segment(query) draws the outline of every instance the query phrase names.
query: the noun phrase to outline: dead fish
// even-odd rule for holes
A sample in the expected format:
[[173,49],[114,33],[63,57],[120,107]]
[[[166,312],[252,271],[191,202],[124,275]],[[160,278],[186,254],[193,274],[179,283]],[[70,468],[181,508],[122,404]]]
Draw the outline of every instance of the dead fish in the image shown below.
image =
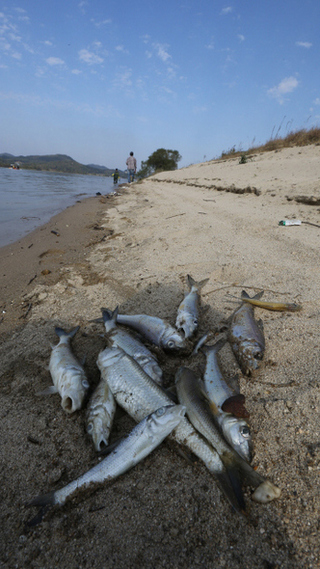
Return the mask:
[[[245,375],[250,375],[259,368],[265,349],[265,341],[262,321],[257,322],[254,317],[254,307],[246,302],[242,302],[239,308],[236,309],[231,318],[228,333],[228,339],[234,354],[239,364],[242,371]],[[263,291],[253,297],[254,300],[259,300],[263,293]],[[250,298],[244,290],[243,294]]]
[[[204,389],[216,424],[229,444],[241,457],[250,462],[251,458],[251,435],[249,426],[244,418],[249,416],[244,406],[244,395],[242,398],[231,389],[223,376],[219,363],[217,355],[219,351],[225,343],[225,339],[222,339],[213,345],[206,345],[201,348],[206,356],[206,366],[203,379]],[[234,416],[230,411],[232,408],[237,410],[237,416]]]
[[100,381],[92,395],[88,404],[86,414],[87,433],[92,437],[95,449],[99,452],[101,449],[101,445],[102,441],[107,447],[110,433],[116,409],[116,403],[107,382],[102,377]]
[[162,384],[162,371],[158,363],[155,355],[141,342],[128,333],[127,331],[117,325],[118,307],[112,312],[106,309],[102,310],[104,324],[107,334],[109,345],[122,348],[127,353],[134,358],[150,377],[160,385]]
[[190,338],[193,334],[198,326],[199,310],[199,303],[200,299],[199,294],[202,288],[209,280],[209,277],[199,282],[196,282],[188,273],[187,277],[190,290],[189,292],[179,306],[176,322],[176,329],[183,329],[186,338]]
[[265,503],[274,499],[280,496],[280,490],[256,471],[226,443],[215,424],[207,397],[204,394],[203,382],[195,375],[193,371],[184,367],[180,367],[176,375],[176,386],[179,400],[181,404],[185,405],[187,416],[193,425],[212,445],[218,453],[225,467],[232,485],[240,507],[244,509],[245,506],[242,491],[242,482],[246,482],[256,488],[253,497],[255,500]]
[[49,369],[54,385],[42,393],[59,393],[61,397],[61,405],[64,410],[70,414],[81,408],[84,399],[89,387],[89,384],[84,370],[82,366],[73,354],[70,348],[70,341],[79,329],[79,325],[68,333],[60,327],[55,327],[55,332],[59,338],[59,342],[56,346],[52,347],[52,351],[49,364]]
[[121,324],[130,328],[132,328],[138,332],[148,341],[159,347],[163,348],[166,351],[179,351],[184,350],[188,347],[186,341],[177,330],[166,321],[160,318],[143,314],[137,315],[129,315],[117,314],[117,323]]
[[256,298],[257,297],[250,298],[245,291],[242,291],[241,296],[241,300],[244,302],[260,308],[265,309],[272,311],[287,311],[294,312],[302,310],[302,306],[294,303],[289,303],[273,302],[263,301]]
[[55,505],[63,505],[67,499],[80,489],[84,489],[90,485],[111,481],[127,471],[141,461],[157,447],[172,430],[176,428],[183,418],[185,413],[185,408],[180,405],[171,405],[163,406],[143,419],[139,424],[135,426],[128,436],[122,439],[116,447],[107,457],[79,478],[71,482],[59,490],[54,491],[42,496],[37,497],[30,502],[27,506],[41,506],[42,508]]
[[[115,348],[108,348],[99,354],[97,364],[103,376],[108,383],[118,404],[127,411],[129,415],[137,421],[141,420],[141,417],[162,405],[170,404],[171,399],[160,386],[155,383],[151,379],[134,360],[122,350]],[[225,495],[234,508],[238,511],[243,510],[243,504],[239,502],[226,471],[225,467],[218,453],[206,440],[201,437],[187,419],[183,418],[178,427],[168,437],[190,450],[203,461],[210,472],[214,475]]]

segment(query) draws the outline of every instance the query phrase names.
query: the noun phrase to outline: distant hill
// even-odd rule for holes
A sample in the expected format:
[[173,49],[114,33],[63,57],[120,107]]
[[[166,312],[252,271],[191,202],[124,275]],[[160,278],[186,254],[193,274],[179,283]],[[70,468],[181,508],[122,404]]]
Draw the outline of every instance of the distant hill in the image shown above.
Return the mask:
[[[9,167],[13,164],[19,164],[20,168],[25,169],[45,171],[53,171],[65,173],[71,173],[99,175],[111,176],[114,170],[106,167],[92,164],[88,165],[84,165],[74,160],[70,157],[62,154],[48,155],[15,156],[7,153],[2,153],[0,156],[0,167]],[[126,175],[123,171],[119,170],[120,176],[125,178]]]

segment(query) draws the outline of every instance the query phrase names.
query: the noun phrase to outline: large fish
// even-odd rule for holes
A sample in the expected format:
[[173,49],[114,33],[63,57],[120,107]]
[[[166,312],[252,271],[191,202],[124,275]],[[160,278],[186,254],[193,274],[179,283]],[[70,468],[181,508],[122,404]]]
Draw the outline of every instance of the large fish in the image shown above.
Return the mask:
[[163,348],[166,351],[180,351],[188,348],[186,341],[178,331],[166,321],[160,318],[143,314],[137,315],[129,315],[117,314],[117,323],[127,326],[137,331],[148,341],[159,347]]
[[104,324],[108,337],[109,346],[122,348],[127,353],[134,358],[149,376],[160,385],[162,384],[162,371],[158,363],[156,358],[145,345],[122,328],[117,325],[118,307],[112,312],[105,309],[102,310]]
[[193,334],[198,326],[199,310],[199,301],[200,303],[199,293],[203,286],[210,280],[207,278],[197,283],[190,275],[187,275],[188,283],[190,288],[189,292],[179,306],[176,322],[176,329],[183,329],[186,338],[190,338]]
[[208,399],[213,416],[217,425],[221,430],[226,440],[236,452],[245,459],[250,462],[251,458],[251,438],[250,429],[243,417],[247,417],[249,415],[244,406],[244,396],[234,393],[225,380],[221,371],[217,356],[218,351],[222,348],[225,343],[224,338],[211,346],[207,344],[200,349],[206,354],[206,366],[203,379],[204,381],[204,389]]
[[[170,404],[170,398],[142,369],[133,359],[120,349],[111,348],[105,350],[99,354],[97,363],[102,375],[108,383],[118,404],[127,411],[129,415],[139,422],[143,416],[161,406]],[[243,499],[241,491],[236,495],[224,465],[218,453],[207,441],[200,436],[188,420],[184,418],[172,434],[170,438],[189,449],[204,462],[209,471],[216,477],[223,491],[235,509],[239,511],[243,511]],[[265,500],[265,491],[260,488],[261,501]],[[265,483],[264,479],[260,476],[260,486]]]
[[112,393],[106,381],[102,377],[91,397],[87,407],[86,413],[87,433],[92,437],[95,449],[100,452],[102,442],[107,445],[116,409],[116,403]]
[[[203,394],[203,384],[191,369],[180,367],[176,375],[176,385],[179,402],[186,406],[188,418],[196,429],[211,443],[218,453],[225,467],[235,492],[239,499],[239,505],[243,499],[241,487],[244,481],[256,488],[252,496],[254,500],[264,503],[266,503],[280,496],[280,490],[256,471],[226,443],[216,426],[214,421],[208,400]],[[244,509],[244,500],[241,508]]]
[[66,412],[70,414],[81,408],[84,399],[89,387],[85,372],[82,366],[70,350],[70,342],[80,327],[75,328],[68,333],[60,327],[56,327],[55,332],[59,338],[59,342],[56,346],[52,347],[52,351],[49,364],[49,369],[54,385],[43,393],[59,393],[61,397],[61,405]]
[[[254,307],[246,302],[242,302],[239,308],[236,309],[231,318],[228,333],[228,337],[231,347],[243,373],[246,375],[250,375],[259,368],[265,349],[265,340],[263,330],[263,326],[261,321],[257,322],[254,317]],[[257,300],[261,298],[263,291],[252,297]],[[244,290],[242,295],[250,298]]]
[[31,501],[27,506],[37,506],[46,507],[56,505],[63,505],[68,498],[73,496],[79,489],[83,489],[92,484],[96,484],[114,480],[114,479],[127,471],[141,461],[157,447],[172,430],[176,428],[184,416],[185,410],[184,406],[171,404],[160,408],[145,418],[137,425],[133,429],[128,436],[121,440],[116,448],[112,450],[106,458],[84,474],[61,489],[36,498]]

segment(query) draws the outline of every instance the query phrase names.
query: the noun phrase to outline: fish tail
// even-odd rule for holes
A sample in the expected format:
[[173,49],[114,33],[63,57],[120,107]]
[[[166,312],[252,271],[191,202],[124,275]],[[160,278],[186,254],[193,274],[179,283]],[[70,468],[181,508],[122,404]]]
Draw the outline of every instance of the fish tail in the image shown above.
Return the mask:
[[203,279],[203,280],[198,282],[196,281],[188,274],[187,276],[189,287],[190,285],[190,289],[194,286],[200,291],[203,287],[209,280],[209,278]]
[[69,332],[66,332],[63,328],[59,327],[55,327],[55,332],[59,338],[67,337],[68,339],[72,339],[78,331],[80,327],[81,326],[77,326]]
[[104,323],[106,323],[112,321],[116,325],[119,308],[118,305],[114,311],[110,311],[112,310],[106,308],[102,308],[102,312],[103,318]]
[[228,487],[227,497],[235,509],[239,511],[244,512],[246,508],[242,487],[242,481],[240,473],[235,462],[228,456],[220,456],[226,470],[227,478],[227,485],[226,482],[226,478],[224,481],[226,491]]
[[25,505],[28,507],[38,506],[43,508],[46,507],[51,507],[55,505],[56,504],[55,493],[53,490],[52,492],[42,495],[38,496],[32,500],[28,503]]
[[222,338],[215,343],[216,344],[210,345],[204,345],[199,349],[205,353],[209,353],[213,351],[215,352],[219,352],[225,344],[226,343],[226,339],[224,338]]
[[252,297],[251,298],[245,290],[242,290],[241,295],[241,299],[259,300],[262,296],[263,296],[264,292],[263,290],[259,292],[255,295]]

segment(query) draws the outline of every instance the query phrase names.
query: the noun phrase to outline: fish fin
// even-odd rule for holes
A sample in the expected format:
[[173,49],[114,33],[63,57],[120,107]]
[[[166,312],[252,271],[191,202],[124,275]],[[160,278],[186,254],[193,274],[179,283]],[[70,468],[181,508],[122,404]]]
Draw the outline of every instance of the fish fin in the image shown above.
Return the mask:
[[64,336],[66,336],[70,339],[72,339],[78,331],[80,327],[81,326],[77,326],[69,332],[66,332],[63,328],[59,327],[55,327],[55,332],[58,336],[60,338]]
[[40,495],[35,498],[28,503],[27,502],[26,507],[40,506],[41,507],[50,507],[55,505],[56,503],[55,497],[55,493],[53,490],[52,492],[42,495]]
[[198,282],[196,281],[188,274],[187,276],[189,287],[190,285],[190,289],[194,286],[196,286],[198,290],[199,291],[209,280],[209,278],[203,279],[203,280]]
[[32,527],[34,527],[40,524],[42,521],[45,515],[50,508],[49,504],[48,506],[41,507],[37,514],[31,519],[32,520],[27,521],[25,525],[27,530]]
[[173,385],[168,388],[164,389],[165,392],[170,398],[174,403],[178,404],[179,402],[177,395],[176,387],[177,386]]
[[53,394],[58,393],[58,389],[53,385],[49,386],[43,390],[38,392],[36,392],[36,396],[40,396],[49,395]]
[[215,352],[219,352],[226,343],[227,342],[226,338],[220,338],[215,344],[209,345],[204,345],[200,348],[204,353],[208,353],[214,350]]
[[[242,489],[242,482],[241,478],[240,473],[237,466],[237,462],[233,460],[233,454],[229,456],[229,452],[225,454],[220,456],[226,470],[226,471],[230,485],[233,491],[234,496],[236,500],[237,509],[244,512],[246,508],[245,502]],[[231,496],[230,489],[228,497]],[[231,504],[235,507],[234,503]]]
[[115,323],[117,322],[117,318],[119,309],[118,305],[114,311],[109,310],[111,309],[104,308],[100,309],[102,310],[103,319],[104,323],[111,321],[112,321]]
[[257,322],[258,327],[259,327],[262,332],[264,331],[264,325],[262,320],[260,318]]
[[121,442],[127,438],[127,435],[126,435],[122,437],[121,437],[112,443],[107,445],[100,451],[100,455],[103,456],[104,456],[108,455],[118,447]]
[[241,295],[241,299],[245,299],[258,300],[263,296],[264,292],[263,290],[259,292],[255,295],[252,297],[250,297],[248,293],[244,290],[242,290]]
[[225,470],[222,472],[214,472],[215,478],[217,479],[218,485],[223,494],[230,504],[234,510],[240,513],[244,513],[246,508],[241,486],[240,485],[240,490],[235,481],[231,481],[229,471]]
[[88,321],[91,323],[99,323],[103,322],[103,318],[101,317],[94,319]]

